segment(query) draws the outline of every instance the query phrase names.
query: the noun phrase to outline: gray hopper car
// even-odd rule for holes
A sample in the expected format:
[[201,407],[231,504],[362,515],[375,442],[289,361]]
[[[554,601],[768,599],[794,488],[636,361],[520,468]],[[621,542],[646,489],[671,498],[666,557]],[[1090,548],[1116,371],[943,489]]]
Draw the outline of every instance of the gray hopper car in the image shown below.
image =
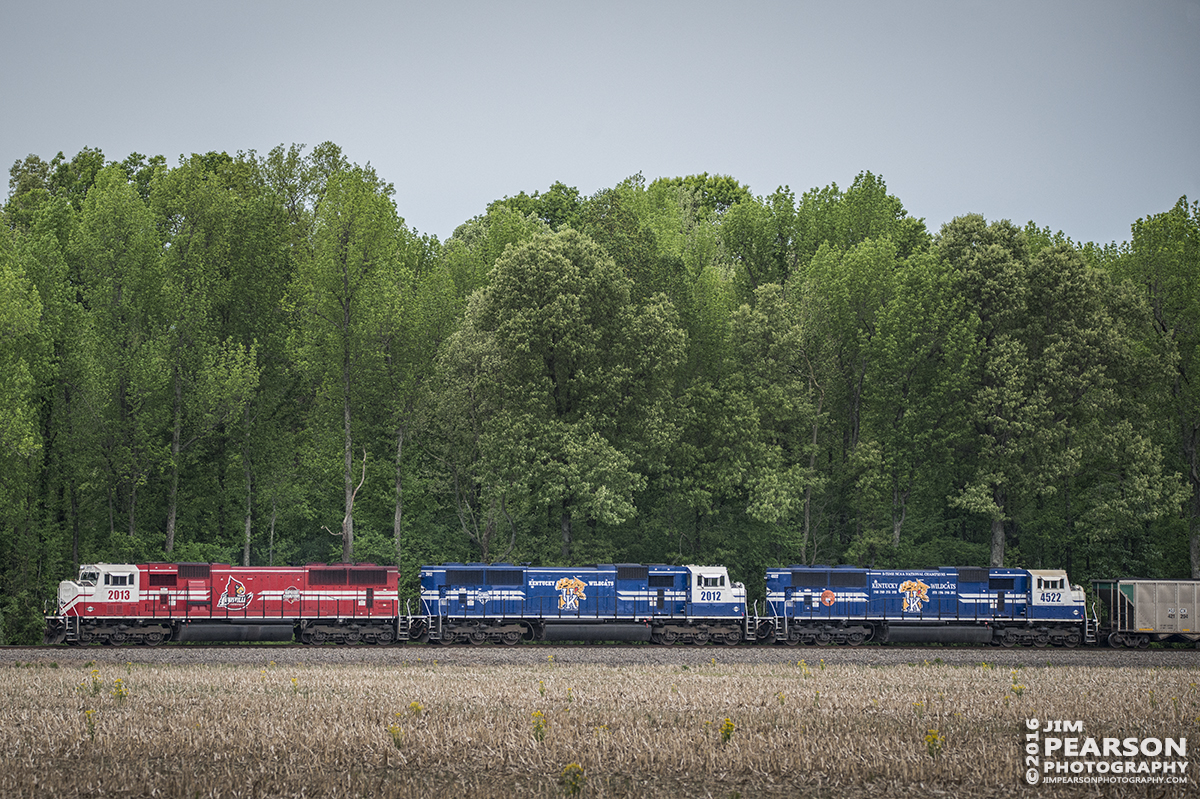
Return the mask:
[[1197,616],[1200,597],[1200,581],[1131,579],[1093,580],[1095,592],[1104,607],[1098,615],[1100,637],[1106,635],[1110,646],[1147,647],[1152,642],[1200,642],[1200,620]]

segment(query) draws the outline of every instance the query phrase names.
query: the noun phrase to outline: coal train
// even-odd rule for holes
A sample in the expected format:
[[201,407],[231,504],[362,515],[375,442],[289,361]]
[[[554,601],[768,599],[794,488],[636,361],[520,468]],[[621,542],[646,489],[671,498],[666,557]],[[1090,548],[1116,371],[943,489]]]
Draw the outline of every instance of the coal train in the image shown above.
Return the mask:
[[361,563],[313,564],[296,567],[249,567],[202,563],[98,564],[82,565],[77,579],[61,582],[55,607],[46,611],[45,644],[159,645],[166,642],[297,641],[305,644],[386,645],[402,642],[515,645],[523,641],[634,641],[660,644],[860,645],[866,642],[1076,647],[1084,644],[1147,648],[1152,642],[1200,644],[1196,615],[1200,582],[1114,579],[1093,581],[1096,605],[1088,608],[1084,591],[1060,570],[950,567],[927,571],[817,566],[776,567],[765,570],[765,606],[749,606],[745,585],[731,580],[725,566],[616,564],[575,567],[454,563],[421,567],[419,598],[401,603],[396,567]]

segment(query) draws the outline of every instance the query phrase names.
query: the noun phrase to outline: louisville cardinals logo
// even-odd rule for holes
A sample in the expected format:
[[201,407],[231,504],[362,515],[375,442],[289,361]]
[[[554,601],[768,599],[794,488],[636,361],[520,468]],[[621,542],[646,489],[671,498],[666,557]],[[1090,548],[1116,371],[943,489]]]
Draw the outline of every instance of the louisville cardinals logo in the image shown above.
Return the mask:
[[223,592],[218,601],[218,607],[237,610],[245,608],[251,601],[253,597],[253,593],[247,591],[245,585],[240,581],[230,576]]

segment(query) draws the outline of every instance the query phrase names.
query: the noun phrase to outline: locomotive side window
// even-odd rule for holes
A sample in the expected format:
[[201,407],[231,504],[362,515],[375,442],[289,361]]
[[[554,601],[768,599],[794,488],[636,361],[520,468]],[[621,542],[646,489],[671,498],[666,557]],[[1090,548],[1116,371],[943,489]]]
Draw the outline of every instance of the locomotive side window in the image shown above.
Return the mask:
[[725,583],[724,576],[713,577],[698,575],[697,582],[697,587],[723,587]]
[[135,600],[136,596],[129,590],[120,587],[135,585],[134,575],[128,574],[106,574],[104,576],[104,585],[110,587],[105,593],[104,601],[115,602]]

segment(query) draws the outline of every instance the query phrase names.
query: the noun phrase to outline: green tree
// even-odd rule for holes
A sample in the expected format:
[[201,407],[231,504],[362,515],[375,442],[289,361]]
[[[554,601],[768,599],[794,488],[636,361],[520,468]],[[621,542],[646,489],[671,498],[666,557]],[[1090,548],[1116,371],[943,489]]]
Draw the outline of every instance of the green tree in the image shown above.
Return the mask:
[[818,467],[820,434],[827,419],[826,401],[831,389],[826,382],[830,353],[819,333],[820,310],[798,296],[794,282],[787,290],[778,284],[767,284],[756,289],[753,305],[744,304],[732,315],[730,361],[722,388],[740,430],[742,445],[735,461],[748,498],[747,514],[781,530],[776,556],[782,559],[797,554],[803,563],[816,548],[813,539],[814,498],[827,480]]
[[630,301],[631,282],[592,240],[569,229],[509,249],[496,263],[491,282],[482,295],[475,324],[493,338],[501,365],[496,389],[501,407],[490,434],[489,457],[501,459],[492,472],[522,491],[536,507],[551,509],[558,515],[562,560],[571,561],[576,520],[617,524],[635,514],[634,494],[645,485],[644,465],[664,456],[674,433],[667,416],[670,380],[685,343],[671,306],[659,298],[639,307]]
[[736,266],[736,279],[743,301],[750,301],[758,287],[769,284],[783,285],[803,261],[795,247],[797,217],[794,194],[786,187],[782,187],[768,198],[738,202],[725,213],[720,225],[721,242]]
[[[41,304],[35,287],[25,274],[7,227],[0,226],[0,501],[4,502],[0,515],[0,550],[3,554],[3,564],[0,568],[0,587],[8,596],[37,583],[40,570],[37,566],[45,556],[34,510],[41,499],[37,494],[39,455],[43,445],[37,409],[37,378],[45,354],[39,351]],[[14,617],[4,621],[13,624],[18,620]],[[0,623],[0,635],[5,633]]]
[[[947,468],[954,460],[965,427],[970,375],[976,355],[974,333],[962,299],[955,288],[954,277],[943,261],[925,252],[908,258],[897,270],[890,300],[877,310],[877,332],[867,345],[863,423],[879,445],[882,486],[881,504],[890,505],[891,548],[899,548],[914,494],[923,490],[946,495]],[[869,540],[858,543],[854,557],[862,562],[872,562],[880,554]]]
[[[240,418],[257,385],[259,374],[255,344],[236,341],[221,322],[238,288],[234,283],[237,239],[250,236],[252,231],[242,227],[241,199],[228,179],[235,162],[226,155],[212,154],[207,157],[195,155],[163,176],[153,188],[153,207],[168,238],[164,258],[164,292],[168,355],[170,365],[171,417],[169,480],[164,552],[170,556],[175,546],[180,474],[184,458],[197,444]],[[242,560],[248,563],[248,540]]]
[[516,212],[522,216],[532,216],[543,221],[553,232],[568,227],[577,228],[581,209],[583,202],[577,188],[567,186],[560,182],[555,182],[544,194],[535,190],[531,196],[523,191],[512,197],[507,197],[489,204],[487,210],[489,215],[498,208],[507,208]]
[[398,256],[403,266],[395,272],[400,282],[387,287],[381,298],[390,299],[390,307],[383,306],[378,315],[383,366],[380,383],[383,393],[380,406],[388,409],[385,422],[395,443],[394,506],[392,525],[394,551],[397,565],[403,563],[405,488],[405,473],[411,468],[405,457],[405,447],[425,425],[429,412],[429,383],[433,377],[438,349],[454,328],[459,305],[456,301],[454,282],[440,258],[440,248],[435,237],[409,235],[404,230],[398,232]]
[[[1026,233],[1005,221],[987,225],[980,216],[961,217],[944,228],[936,247],[957,275],[956,288],[975,327],[975,368],[970,385],[969,422],[972,434],[963,462],[969,473],[950,505],[987,517],[991,523],[991,565],[1003,565],[1009,540],[1018,529],[1023,537],[1019,558],[1025,561],[1038,559],[1038,552],[1054,551],[1051,562],[1070,564],[1075,553],[1048,542],[1075,542],[1090,552],[1114,541],[1113,529],[1157,519],[1178,502],[1178,493],[1150,439],[1151,429],[1134,427],[1144,422],[1118,384],[1133,371],[1134,348],[1111,313],[1115,306],[1101,275],[1090,268],[1081,253],[1067,243],[1048,244],[1031,255]],[[1156,369],[1147,359],[1141,369]]]
[[1032,366],[1020,336],[1029,294],[1028,261],[1024,235],[1007,220],[988,225],[980,215],[967,215],[945,225],[935,246],[956,273],[956,288],[966,302],[966,312],[975,318],[978,359],[972,381],[970,420],[973,430],[971,475],[960,493],[951,498],[951,505],[985,516],[991,524],[991,566],[1003,566],[1007,539],[1006,522],[1011,519],[1011,500],[1015,492],[1038,488],[1024,461],[1031,456],[1046,400],[1032,383]]
[[524,212],[508,204],[492,204],[486,214],[475,218],[458,227],[452,237],[446,242],[441,254],[446,269],[455,286],[461,307],[465,306],[466,297],[486,284],[494,264],[510,245],[515,246],[538,235],[550,232],[549,226],[533,212]]
[[70,255],[82,285],[82,299],[87,312],[87,331],[79,345],[90,348],[84,393],[101,439],[99,457],[102,470],[108,475],[109,529],[114,532],[116,512],[125,513],[130,543],[137,536],[140,492],[168,459],[160,435],[166,428],[164,395],[169,373],[162,301],[161,245],[152,215],[118,166],[102,169],[83,203],[79,224],[70,243]]
[[651,183],[651,190],[668,187],[686,189],[697,197],[699,207],[718,214],[722,214],[738,203],[754,199],[748,187],[727,175],[710,175],[706,172],[696,175],[671,178],[660,178]]
[[1116,274],[1135,285],[1148,302],[1155,336],[1174,360],[1174,372],[1167,382],[1167,397],[1161,408],[1163,417],[1172,419],[1171,448],[1190,489],[1186,518],[1192,578],[1200,578],[1200,204],[1182,197],[1170,211],[1141,218],[1132,226],[1132,240],[1128,249],[1114,264]]
[[433,420],[429,448],[438,465],[438,492],[452,498],[460,528],[483,562],[508,559],[514,550],[518,529],[513,513],[519,515],[524,508],[510,509],[510,501],[520,504],[522,496],[515,485],[515,476],[501,473],[503,439],[498,440],[493,448],[491,438],[500,436],[498,416],[503,408],[500,393],[504,376],[501,355],[492,332],[481,329],[479,322],[484,292],[476,292],[469,300],[463,321],[440,347],[431,391]]
[[[0,410],[0,450],[5,456],[28,457],[39,447],[39,434],[36,416],[32,403],[34,385],[30,359],[42,309],[39,296],[18,260],[10,233],[6,227],[0,227]],[[12,473],[5,469],[6,476]]]
[[318,413],[335,407],[340,418],[344,507],[341,531],[343,561],[351,561],[354,550],[353,506],[357,494],[355,460],[361,448],[365,480],[366,447],[355,447],[355,408],[380,364],[376,315],[390,304],[386,298],[407,279],[399,277],[404,268],[396,249],[402,225],[388,192],[369,169],[355,168],[329,174],[314,220],[312,254],[298,263],[290,293],[298,324],[293,346],[302,369],[309,375],[318,394]]

